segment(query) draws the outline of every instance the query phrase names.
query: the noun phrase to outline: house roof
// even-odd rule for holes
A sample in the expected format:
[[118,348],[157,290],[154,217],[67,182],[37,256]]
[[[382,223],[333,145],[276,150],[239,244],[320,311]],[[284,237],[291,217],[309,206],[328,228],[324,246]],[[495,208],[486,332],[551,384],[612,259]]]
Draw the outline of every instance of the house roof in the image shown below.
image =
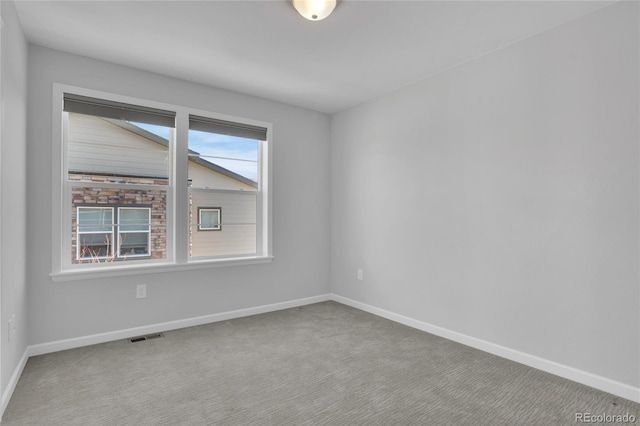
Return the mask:
[[[257,189],[258,185],[257,182],[243,176],[200,157],[200,153],[189,149],[189,160],[204,167],[250,186]],[[168,140],[156,134],[155,134],[128,122],[107,118],[100,118],[106,121],[121,128],[164,146],[168,148],[169,144]]]

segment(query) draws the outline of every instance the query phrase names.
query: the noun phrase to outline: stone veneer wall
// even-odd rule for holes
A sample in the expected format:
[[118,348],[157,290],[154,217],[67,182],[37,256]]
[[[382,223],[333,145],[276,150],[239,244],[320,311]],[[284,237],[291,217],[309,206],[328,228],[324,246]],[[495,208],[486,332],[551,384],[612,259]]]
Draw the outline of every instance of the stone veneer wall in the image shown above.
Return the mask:
[[[157,189],[137,189],[122,187],[105,187],[91,186],[90,182],[160,185],[168,185],[168,181],[164,179],[143,178],[135,177],[119,177],[96,175],[75,174],[69,173],[69,179],[73,181],[87,182],[87,185],[72,187],[72,209],[71,213],[72,229],[72,263],[80,263],[76,258],[77,240],[76,226],[77,222],[77,206],[94,206],[99,207],[114,206],[134,206],[151,208],[151,238],[150,250],[152,259],[166,259],[166,204],[167,194],[165,190]],[[90,262],[88,259],[80,262]]]

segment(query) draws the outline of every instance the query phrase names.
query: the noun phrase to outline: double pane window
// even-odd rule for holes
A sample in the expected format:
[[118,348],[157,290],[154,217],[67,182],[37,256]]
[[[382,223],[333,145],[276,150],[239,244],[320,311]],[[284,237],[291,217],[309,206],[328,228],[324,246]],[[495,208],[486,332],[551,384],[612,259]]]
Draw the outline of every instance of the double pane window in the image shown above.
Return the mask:
[[134,257],[145,257],[150,256],[150,208],[140,207],[103,207],[77,206],[77,230],[76,261],[80,263],[121,260]]
[[[237,121],[222,120],[202,113],[182,113],[186,119],[180,122],[175,111],[69,93],[64,93],[62,151],[64,180],[62,214],[63,218],[61,271],[88,263],[126,262],[170,263],[232,258],[268,256],[265,227],[266,201],[263,178],[266,174],[266,165],[263,161],[267,137],[267,128]],[[182,130],[176,127],[176,122],[187,123],[189,128]],[[176,161],[182,161],[184,166],[176,167]],[[185,135],[185,141],[178,140],[178,135]],[[189,223],[179,223],[185,217]]]

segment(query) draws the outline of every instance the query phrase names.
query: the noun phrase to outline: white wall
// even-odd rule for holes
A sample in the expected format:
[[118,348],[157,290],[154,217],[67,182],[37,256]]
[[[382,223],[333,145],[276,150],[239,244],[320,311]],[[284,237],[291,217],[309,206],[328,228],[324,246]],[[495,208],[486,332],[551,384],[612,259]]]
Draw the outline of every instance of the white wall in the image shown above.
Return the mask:
[[[25,242],[26,228],[26,133],[27,85],[27,47],[13,2],[1,1],[0,10],[3,23],[1,41],[2,57],[1,61],[2,121],[0,177],[1,186],[0,199],[1,210],[0,237],[1,310],[0,326],[1,368],[1,390],[4,396],[7,385],[27,346],[27,292],[25,274],[26,246]],[[16,318],[16,332],[9,343],[7,323],[13,314]]]
[[[639,66],[638,3],[623,2],[506,47],[332,117],[332,292],[366,304],[636,387],[640,386],[639,246]],[[357,267],[364,268],[364,281],[355,280]]]
[[[29,49],[29,103],[27,188],[30,226],[27,233],[29,252],[28,276],[30,284],[30,343],[35,344],[251,307],[329,293],[329,180],[329,117],[323,114],[253,97],[230,92],[31,45]],[[275,260],[269,264],[118,278],[53,283],[50,278],[51,226],[47,209],[51,202],[52,86],[54,82],[186,106],[273,123],[273,240]],[[135,300],[135,286],[138,282],[147,284],[147,299]]]

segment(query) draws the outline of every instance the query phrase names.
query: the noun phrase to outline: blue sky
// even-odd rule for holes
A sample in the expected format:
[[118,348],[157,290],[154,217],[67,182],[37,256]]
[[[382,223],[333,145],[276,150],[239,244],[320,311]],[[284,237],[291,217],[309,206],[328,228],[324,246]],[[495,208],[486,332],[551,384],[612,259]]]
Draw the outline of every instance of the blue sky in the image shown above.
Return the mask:
[[[201,158],[205,160],[218,165],[232,171],[249,179],[257,181],[257,173],[258,143],[256,140],[191,130],[189,132],[189,149],[199,153]],[[169,128],[165,127],[142,123],[131,123],[165,139],[169,139]]]

